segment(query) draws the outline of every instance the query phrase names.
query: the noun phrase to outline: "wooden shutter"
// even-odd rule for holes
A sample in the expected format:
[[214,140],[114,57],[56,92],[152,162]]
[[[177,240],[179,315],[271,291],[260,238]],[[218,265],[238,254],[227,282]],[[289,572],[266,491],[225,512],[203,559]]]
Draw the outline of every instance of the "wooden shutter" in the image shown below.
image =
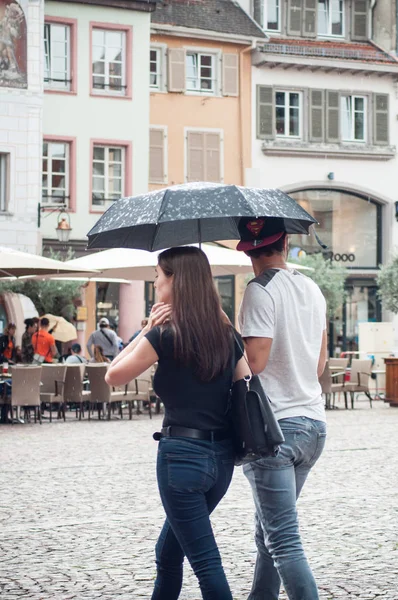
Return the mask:
[[194,132],[192,131],[187,133],[187,182],[201,181],[205,181],[205,172],[204,147],[205,142],[204,137],[204,132]]
[[184,92],[186,79],[185,74],[185,50],[181,49],[169,48],[168,53],[168,92]]
[[253,17],[255,21],[259,24],[261,28],[264,28],[264,22],[263,24],[264,17],[264,13],[263,9],[264,3],[265,0],[253,0]]
[[389,145],[389,96],[386,94],[373,94],[373,143],[379,145]]
[[352,0],[352,11],[351,34],[351,40],[368,40],[368,12],[369,8],[368,4],[368,0]]
[[223,54],[223,96],[238,96],[239,92],[239,54]]
[[318,0],[303,0],[303,18],[302,35],[308,37],[316,37],[317,33],[317,16]]
[[205,170],[204,168],[205,181],[216,182],[221,182],[221,166],[220,162],[221,156],[221,138],[219,133],[209,133],[204,133],[205,147]]
[[310,90],[310,113],[309,117],[310,121],[310,141],[315,142],[320,142],[324,141],[324,101],[324,90]]
[[274,107],[274,92],[272,87],[257,85],[257,138],[264,139],[274,139],[274,116],[275,112]]
[[154,129],[150,128],[150,143],[149,166],[149,183],[164,183],[165,179],[165,171],[164,167],[165,163],[165,135],[163,129]]
[[326,141],[334,143],[339,142],[340,138],[340,105],[339,107],[340,99],[339,92],[329,90],[326,93]]
[[288,0],[287,31],[288,35],[301,35],[302,29],[302,16],[303,0]]

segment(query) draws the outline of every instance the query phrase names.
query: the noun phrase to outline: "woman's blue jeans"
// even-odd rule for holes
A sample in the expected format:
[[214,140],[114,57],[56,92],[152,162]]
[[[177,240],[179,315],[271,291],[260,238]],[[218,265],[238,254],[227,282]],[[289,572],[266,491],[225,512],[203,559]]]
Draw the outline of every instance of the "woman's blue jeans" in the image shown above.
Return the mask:
[[278,456],[259,460],[244,466],[243,470],[251,485],[256,509],[256,531],[255,538],[258,551],[253,584],[248,600],[278,600],[281,580],[290,600],[318,600],[319,596],[316,583],[304,553],[300,536],[296,505],[296,501],[310,471],[322,453],[326,439],[326,423],[304,417],[296,417],[279,420],[285,439]]
[[157,466],[158,484],[161,498],[167,517],[156,546],[157,575],[152,600],[177,600],[182,587],[184,554],[198,578],[203,600],[232,600],[231,592],[225,576],[217,546],[212,529],[209,516],[225,494],[230,484],[234,467],[234,455],[231,441],[212,442],[179,437],[161,438],[159,444]]

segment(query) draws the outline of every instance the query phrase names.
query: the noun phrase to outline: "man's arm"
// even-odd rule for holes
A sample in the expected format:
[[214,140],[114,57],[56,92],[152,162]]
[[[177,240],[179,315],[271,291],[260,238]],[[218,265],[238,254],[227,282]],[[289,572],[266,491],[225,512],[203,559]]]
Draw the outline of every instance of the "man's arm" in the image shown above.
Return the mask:
[[317,371],[318,379],[323,373],[326,365],[327,357],[327,332],[326,328],[323,332],[320,354],[318,364]]
[[253,374],[257,375],[263,371],[267,364],[269,357],[272,344],[272,338],[260,337],[248,337],[244,339],[247,358]]

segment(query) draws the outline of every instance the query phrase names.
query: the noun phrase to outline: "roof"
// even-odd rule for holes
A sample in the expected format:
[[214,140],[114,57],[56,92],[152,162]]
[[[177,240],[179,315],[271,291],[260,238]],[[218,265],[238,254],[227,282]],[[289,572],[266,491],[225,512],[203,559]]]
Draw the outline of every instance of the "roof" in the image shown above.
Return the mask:
[[267,38],[262,29],[257,24],[241,7],[238,3],[232,0],[165,0],[159,2],[151,19],[154,24],[165,24],[194,29],[199,29],[227,34],[252,37],[253,38]]
[[398,60],[371,42],[350,43],[341,41],[329,40],[316,40],[284,38],[271,38],[260,50],[268,54],[290,55],[315,58],[334,58],[342,60],[356,61],[364,63],[389,64],[397,65]]
[[87,4],[96,6],[100,6],[110,8],[118,8],[128,10],[133,10],[143,12],[151,12],[155,10],[156,4],[159,0],[58,0],[62,2],[82,4]]

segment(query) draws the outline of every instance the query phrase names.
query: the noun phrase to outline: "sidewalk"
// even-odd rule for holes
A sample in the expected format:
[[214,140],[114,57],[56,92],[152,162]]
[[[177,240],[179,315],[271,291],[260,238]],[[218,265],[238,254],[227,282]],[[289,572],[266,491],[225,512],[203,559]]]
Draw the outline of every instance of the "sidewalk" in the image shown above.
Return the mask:
[[[132,421],[78,422],[73,417],[67,421],[29,425],[0,426],[0,597],[4,600],[72,600],[133,600],[150,597],[154,576],[154,545],[162,523],[163,515],[155,480],[156,445],[150,434],[160,427],[159,417],[150,421],[146,414]],[[322,600],[398,600],[398,410],[376,401],[371,411],[368,402],[360,402],[354,411],[328,411],[329,431],[327,449],[308,480],[299,503],[300,520],[305,547],[320,588]],[[253,507],[248,484],[238,467],[228,494],[214,514],[213,524],[235,600],[246,600],[250,587],[255,556],[253,537]],[[181,600],[201,600],[197,584],[187,564]]]

